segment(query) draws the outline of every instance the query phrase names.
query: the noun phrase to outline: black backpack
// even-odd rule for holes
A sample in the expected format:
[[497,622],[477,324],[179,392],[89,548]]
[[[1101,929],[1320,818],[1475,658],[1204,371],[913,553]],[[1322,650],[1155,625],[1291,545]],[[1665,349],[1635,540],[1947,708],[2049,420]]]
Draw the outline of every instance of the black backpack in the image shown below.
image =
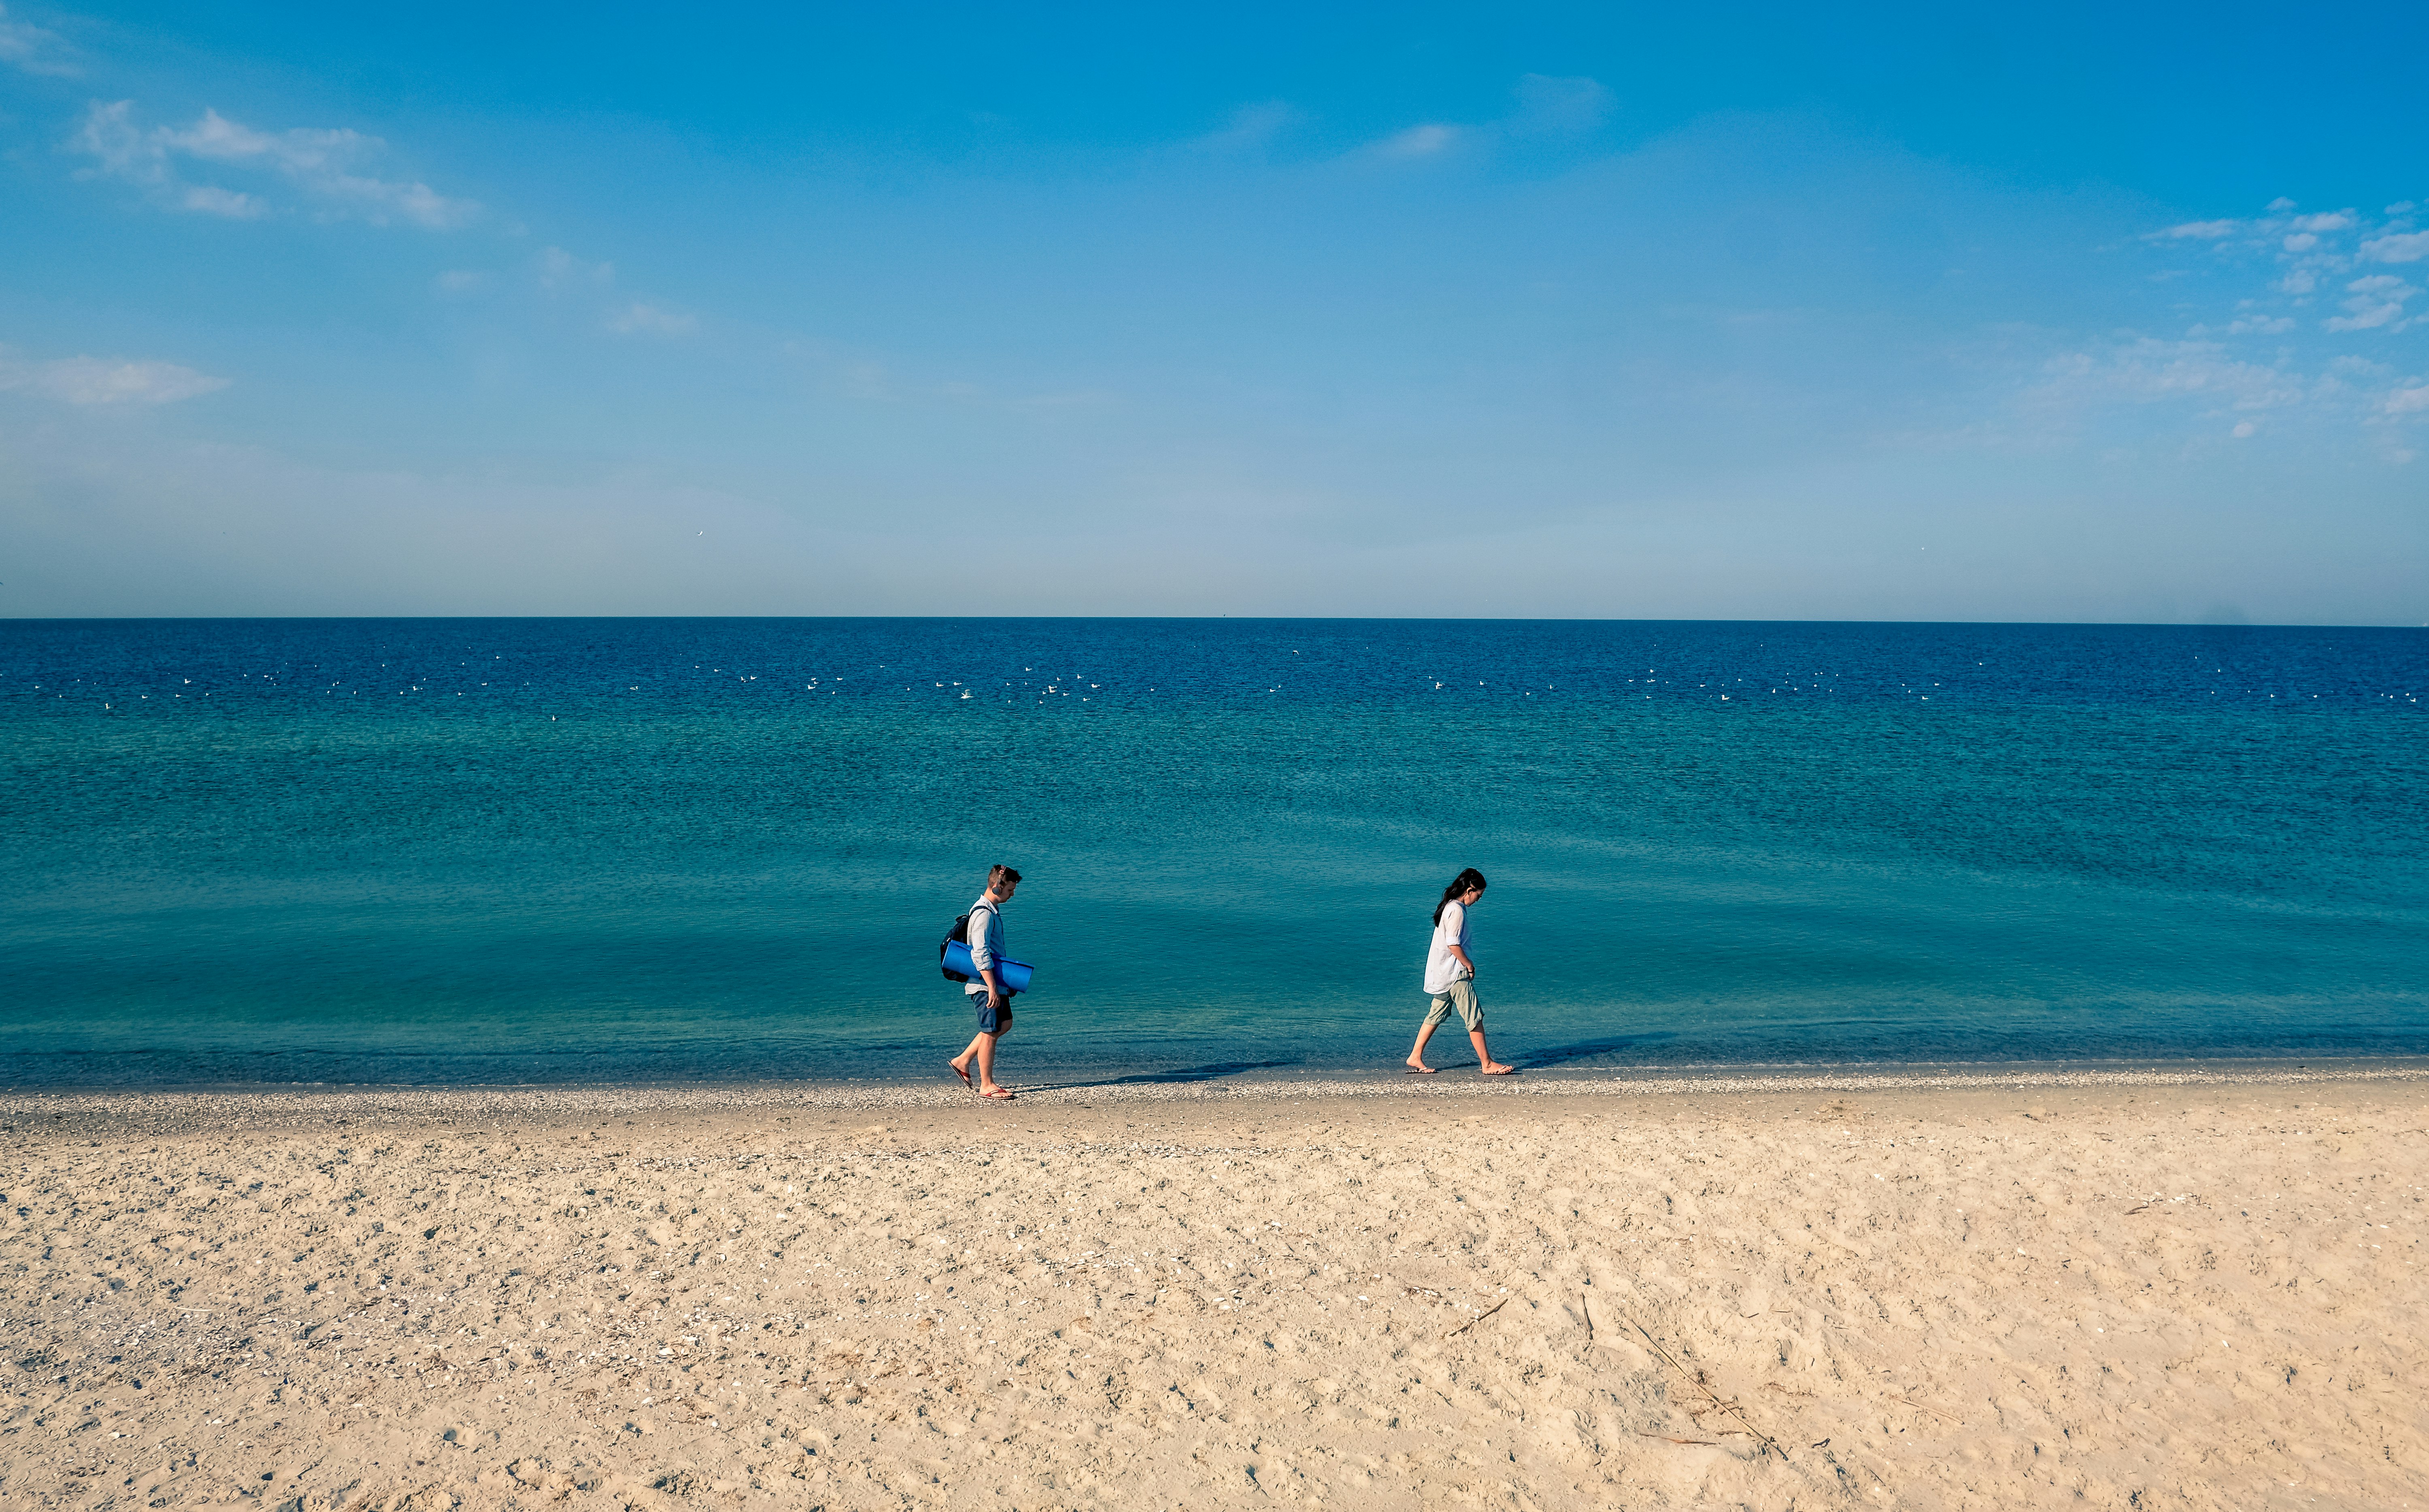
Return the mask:
[[940,974],[947,979],[958,984],[966,984],[973,978],[942,964],[949,947],[953,943],[968,944],[967,931],[971,914],[966,913],[958,916],[939,945]]

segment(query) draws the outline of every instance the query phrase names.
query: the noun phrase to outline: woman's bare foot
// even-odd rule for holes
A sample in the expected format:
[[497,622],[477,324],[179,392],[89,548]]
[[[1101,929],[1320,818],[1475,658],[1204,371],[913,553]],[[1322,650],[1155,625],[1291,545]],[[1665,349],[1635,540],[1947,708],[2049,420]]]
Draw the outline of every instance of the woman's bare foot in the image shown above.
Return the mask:
[[1420,1059],[1413,1056],[1405,1063],[1409,1069],[1407,1074],[1417,1075],[1435,1075],[1435,1069],[1424,1064]]
[[1516,1068],[1507,1064],[1496,1062],[1489,1062],[1480,1067],[1480,1074],[1488,1076],[1504,1076],[1515,1074]]

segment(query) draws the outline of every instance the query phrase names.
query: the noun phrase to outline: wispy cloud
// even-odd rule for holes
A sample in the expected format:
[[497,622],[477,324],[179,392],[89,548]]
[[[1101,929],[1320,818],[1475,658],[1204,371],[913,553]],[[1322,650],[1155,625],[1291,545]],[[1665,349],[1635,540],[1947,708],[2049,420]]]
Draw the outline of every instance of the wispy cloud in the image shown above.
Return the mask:
[[[345,128],[256,129],[207,108],[190,126],[142,126],[136,119],[134,101],[92,104],[70,147],[95,161],[93,173],[140,186],[159,203],[190,212],[242,220],[260,219],[292,208],[322,217],[443,230],[467,224],[480,213],[477,203],[438,193],[419,180],[380,177],[368,168],[388,150],[382,140]],[[254,187],[237,189],[220,182],[195,182],[203,173],[250,175]]]
[[2320,244],[2321,238],[2355,228],[2360,222],[2353,209],[2308,215],[2291,215],[2292,202],[2281,199],[2272,205],[2272,214],[2249,220],[2230,218],[2182,222],[2143,234],[2148,241],[2226,241],[2232,238],[2250,241],[2276,239],[2286,252],[2305,252]]
[[270,213],[270,205],[259,196],[240,191],[233,191],[214,185],[186,187],[179,197],[181,207],[194,212],[240,220],[258,219]]
[[1459,140],[1462,128],[1451,123],[1425,123],[1409,127],[1393,135],[1377,144],[1377,151],[1387,156],[1408,158],[1430,156],[1443,152]]
[[2360,256],[2366,260],[2393,264],[2408,263],[2429,258],[2429,230],[2385,235],[2362,241],[2359,250]]
[[2349,297],[2341,303],[2347,314],[2328,319],[2323,324],[2329,331],[2354,331],[2382,328],[2400,332],[2412,322],[2404,318],[2404,305],[2419,290],[2401,278],[2386,273],[2355,279],[2346,286]]
[[1574,137],[1598,129],[1615,104],[1610,90],[1592,77],[1524,74],[1513,90],[1515,107],[1504,116],[1479,123],[1430,122],[1411,125],[1366,145],[1364,153],[1402,160],[1436,157],[1456,147],[1475,146],[1485,150],[1555,138]]
[[2097,401],[2140,403],[2192,400],[2217,409],[2248,411],[2297,403],[2304,396],[2304,381],[2278,366],[2237,358],[2222,342],[2196,340],[2172,341],[2144,337],[2096,349],[2065,353],[2045,364],[2042,383],[2029,396],[2042,404],[2073,404]]
[[537,280],[542,290],[552,293],[585,288],[605,288],[614,283],[615,266],[610,262],[592,263],[577,257],[561,247],[550,246],[541,250],[535,258]]
[[1243,105],[1234,109],[1223,127],[1196,139],[1195,145],[1212,152],[1248,152],[1271,146],[1282,133],[1304,119],[1302,111],[1283,101],[1271,100]]
[[2250,335],[2281,335],[2292,332],[2298,324],[2291,316],[2240,315],[2223,326],[2215,328],[2198,323],[2187,333],[2189,337],[2200,338],[2221,334],[2231,337]]
[[2411,218],[2419,206],[2408,200],[2388,205],[2380,219],[2349,208],[2304,215],[2290,199],[2280,198],[2260,217],[2183,222],[2143,234],[2144,241],[2162,247],[2202,243],[2217,267],[2257,264],[2274,269],[2263,296],[2239,300],[2232,322],[2195,324],[2188,334],[2193,337],[2288,334],[2296,328],[2296,318],[2324,288],[2342,288],[2339,311],[2318,319],[2318,329],[2328,333],[2401,332],[2421,318],[2405,316],[2406,303],[2419,290],[2394,275],[2365,273],[2368,264],[2405,264],[2429,258],[2429,233],[2417,229]]
[[[2105,409],[2177,407],[2188,420],[2188,441],[2204,435],[2247,440],[2272,431],[2322,438],[2362,436],[2388,463],[2409,464],[2419,455],[2409,438],[2429,418],[2429,386],[2417,377],[2399,381],[2392,367],[2351,352],[2304,362],[2299,345],[2273,341],[2265,359],[2246,354],[2230,342],[2217,339],[2171,340],[2129,336],[2061,353],[2046,360],[2018,396],[2029,434],[2045,443],[2075,439]],[[2355,294],[2354,302],[2403,304],[2385,288]],[[2268,335],[2284,334],[2272,323]]]
[[698,320],[689,313],[645,302],[635,302],[609,317],[608,329],[620,334],[674,337],[688,335],[698,328]]
[[[538,288],[552,298],[561,297],[578,304],[591,298],[604,299],[617,281],[617,270],[611,262],[590,262],[560,247],[548,246],[536,255],[533,265]],[[692,335],[699,329],[699,318],[693,313],[664,301],[624,297],[599,311],[601,327],[617,335],[677,337]]]
[[81,71],[68,58],[66,43],[56,33],[29,24],[8,20],[6,5],[0,5],[0,60],[28,74],[57,76],[76,76]]
[[226,387],[230,381],[170,362],[155,360],[100,359],[87,356],[28,361],[0,350],[0,390],[23,392],[78,405],[160,404],[196,397]]
[[1551,133],[1573,134],[1594,130],[1604,123],[1615,104],[1611,91],[1592,77],[1530,74],[1525,75],[1516,90],[1520,109],[1503,124],[1512,131],[1532,134]]

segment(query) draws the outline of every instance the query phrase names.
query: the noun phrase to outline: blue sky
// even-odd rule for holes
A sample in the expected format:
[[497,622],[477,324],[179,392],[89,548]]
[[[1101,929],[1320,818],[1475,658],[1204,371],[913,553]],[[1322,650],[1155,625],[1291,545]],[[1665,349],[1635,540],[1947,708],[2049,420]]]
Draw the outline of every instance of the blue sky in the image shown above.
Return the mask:
[[0,41],[0,614],[1217,614],[2357,622],[2429,621],[2429,21],[2417,6],[2315,19],[2189,7],[1942,14],[1938,8],[1115,8],[743,9],[114,6],[78,10],[8,0]]

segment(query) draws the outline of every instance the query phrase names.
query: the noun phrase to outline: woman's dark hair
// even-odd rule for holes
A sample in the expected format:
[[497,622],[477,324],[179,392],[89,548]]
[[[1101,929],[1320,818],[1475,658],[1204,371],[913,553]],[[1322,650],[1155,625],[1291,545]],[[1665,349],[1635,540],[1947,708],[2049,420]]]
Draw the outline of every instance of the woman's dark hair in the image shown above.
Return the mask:
[[1471,889],[1481,893],[1488,884],[1480,872],[1472,867],[1462,870],[1445,890],[1433,912],[1433,921],[1438,927],[1445,907]]

